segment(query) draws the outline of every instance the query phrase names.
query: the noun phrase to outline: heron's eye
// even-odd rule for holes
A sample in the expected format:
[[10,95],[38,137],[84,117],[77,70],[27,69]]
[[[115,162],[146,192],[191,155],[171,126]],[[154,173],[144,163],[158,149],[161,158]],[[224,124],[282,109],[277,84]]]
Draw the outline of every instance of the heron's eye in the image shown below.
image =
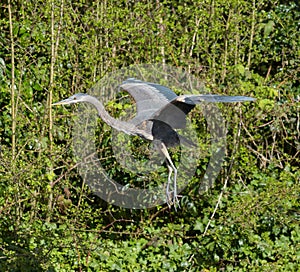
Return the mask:
[[75,100],[78,98],[74,97],[74,101]]

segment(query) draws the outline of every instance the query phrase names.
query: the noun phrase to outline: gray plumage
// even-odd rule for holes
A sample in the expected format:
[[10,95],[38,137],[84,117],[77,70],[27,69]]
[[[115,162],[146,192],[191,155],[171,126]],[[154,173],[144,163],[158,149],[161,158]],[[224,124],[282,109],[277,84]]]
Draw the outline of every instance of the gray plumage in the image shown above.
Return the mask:
[[[54,105],[72,104],[82,102],[91,103],[97,110],[100,117],[109,125],[113,128],[130,135],[136,135],[153,142],[155,147],[166,157],[167,166],[169,171],[168,180],[166,191],[166,201],[169,206],[172,204],[179,206],[176,178],[177,176],[177,170],[173,163],[167,150],[167,147],[179,145],[182,140],[192,144],[191,142],[178,134],[174,129],[182,129],[186,127],[186,115],[198,104],[205,102],[236,102],[255,101],[254,98],[243,96],[226,96],[209,94],[193,95],[182,95],[178,96],[170,89],[164,86],[154,83],[141,81],[136,79],[131,78],[121,83],[119,88],[125,90],[132,96],[136,103],[137,112],[134,118],[126,122],[114,118],[108,114],[103,105],[98,99],[87,94],[79,93],[72,96],[66,99],[53,104]],[[173,191],[170,192],[171,177],[174,172],[173,183]]]

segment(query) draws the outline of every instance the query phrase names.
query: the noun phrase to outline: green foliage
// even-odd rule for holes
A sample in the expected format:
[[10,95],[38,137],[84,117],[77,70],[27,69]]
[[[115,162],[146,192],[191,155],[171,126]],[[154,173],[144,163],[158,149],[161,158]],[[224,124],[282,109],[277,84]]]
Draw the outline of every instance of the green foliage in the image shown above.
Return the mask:
[[[297,271],[300,264],[299,206],[300,188],[299,152],[300,148],[299,130],[299,66],[300,54],[299,23],[300,14],[298,1],[199,1],[49,1],[12,2],[2,6],[0,21],[0,258],[0,271],[272,271]],[[134,64],[164,62],[177,67],[182,67],[204,81],[207,92],[258,97],[257,103],[219,107],[226,117],[228,130],[226,158],[214,189],[199,195],[200,182],[210,156],[205,148],[209,145],[209,134],[200,109],[195,109],[191,115],[204,151],[193,179],[182,193],[181,203],[182,209],[176,212],[164,206],[146,210],[128,210],[113,206],[93,195],[76,170],[78,163],[72,151],[72,120],[74,108],[50,108],[50,103],[78,92],[84,92],[109,72]],[[167,178],[166,168],[162,167],[147,177],[124,171],[115,158],[111,145],[109,127],[100,120],[97,135],[97,146],[102,164],[111,177],[129,186],[154,186]],[[107,111],[120,118],[132,101],[126,97],[123,104],[120,98],[107,104]],[[139,159],[147,161],[147,147],[142,140],[134,138],[128,145]],[[179,151],[174,149],[171,154],[177,164]]]

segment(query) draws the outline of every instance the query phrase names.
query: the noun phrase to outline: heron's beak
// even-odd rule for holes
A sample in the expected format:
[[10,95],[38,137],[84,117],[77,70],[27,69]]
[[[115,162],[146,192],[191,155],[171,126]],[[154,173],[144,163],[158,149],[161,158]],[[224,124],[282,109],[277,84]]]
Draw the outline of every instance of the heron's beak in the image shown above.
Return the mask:
[[52,104],[52,106],[61,105],[66,105],[71,104],[73,100],[72,101],[69,97],[68,99],[65,99],[58,102]]

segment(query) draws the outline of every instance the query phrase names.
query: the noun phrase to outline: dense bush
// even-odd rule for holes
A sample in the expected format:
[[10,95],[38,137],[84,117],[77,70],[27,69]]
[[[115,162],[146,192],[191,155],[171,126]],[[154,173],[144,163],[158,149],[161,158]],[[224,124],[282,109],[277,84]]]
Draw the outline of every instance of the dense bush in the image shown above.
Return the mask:
[[[298,1],[216,1],[61,1],[48,1],[9,1],[2,4],[0,24],[0,127],[1,135],[0,158],[0,267],[1,271],[217,271],[297,271],[300,264],[299,204],[300,190],[299,154],[300,150],[299,84],[300,36],[299,22],[300,16]],[[110,205],[93,195],[76,170],[77,163],[71,148],[71,130],[72,108],[51,108],[51,103],[74,93],[85,91],[110,72],[129,65],[155,62],[181,67],[203,81],[208,92],[258,97],[257,103],[222,107],[228,129],[226,158],[216,186],[204,194],[199,194],[199,181],[206,164],[205,159],[200,162],[195,175],[183,193],[180,210],[174,211],[162,206],[147,210],[128,210]],[[122,180],[124,174],[113,158],[110,150],[109,133],[99,133],[107,164],[115,178]],[[192,113],[199,134],[205,130],[200,112],[196,110]],[[120,107],[112,103],[109,108],[112,113]],[[135,182],[136,176],[127,173],[126,178]],[[100,121],[101,131],[109,128]]]

